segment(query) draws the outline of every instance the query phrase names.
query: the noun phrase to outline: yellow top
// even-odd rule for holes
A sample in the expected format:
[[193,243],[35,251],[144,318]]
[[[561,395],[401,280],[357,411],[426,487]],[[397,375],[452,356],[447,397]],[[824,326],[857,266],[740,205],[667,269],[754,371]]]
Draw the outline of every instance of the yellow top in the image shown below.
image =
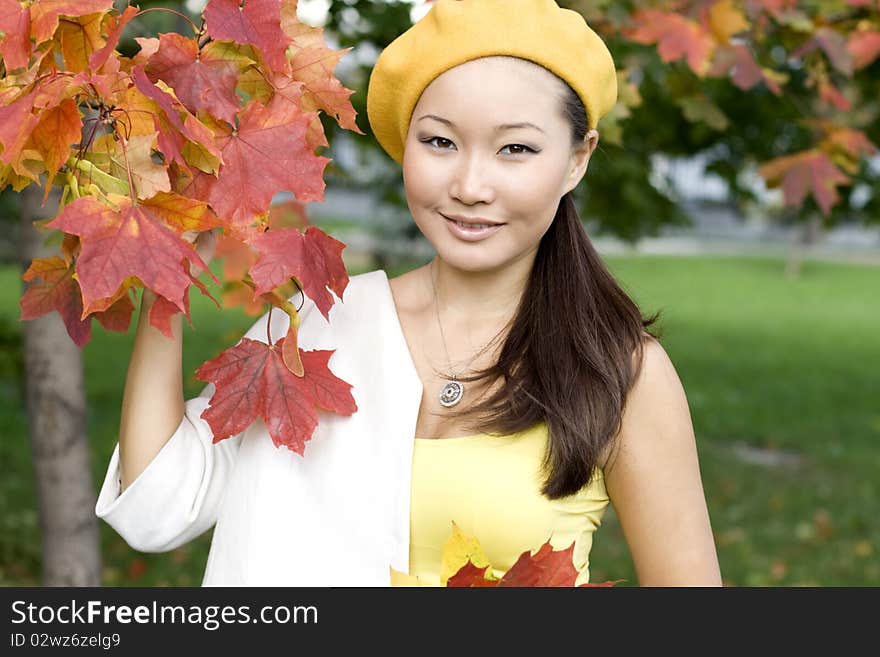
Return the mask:
[[553,550],[566,549],[575,541],[573,563],[579,574],[576,584],[589,582],[589,556],[594,531],[600,524],[609,501],[601,468],[593,481],[575,494],[558,500],[550,500],[540,493],[542,478],[540,467],[548,437],[546,423],[542,421],[526,431],[506,436],[494,436],[484,433],[445,439],[415,439],[412,474],[410,548],[410,575],[418,577],[425,585],[439,586],[442,548],[451,534],[453,520],[462,531],[478,540],[497,577],[501,577],[525,550],[536,551],[549,537]]

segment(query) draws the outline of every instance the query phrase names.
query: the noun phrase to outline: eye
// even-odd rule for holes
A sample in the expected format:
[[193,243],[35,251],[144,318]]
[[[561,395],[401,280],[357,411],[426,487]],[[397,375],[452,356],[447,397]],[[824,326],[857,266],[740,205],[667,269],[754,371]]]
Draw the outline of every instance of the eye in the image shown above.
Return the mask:
[[[453,143],[451,141],[442,137],[436,136],[426,139],[419,140],[423,143],[432,144],[435,140],[439,140],[451,144]],[[442,149],[446,149],[443,146],[434,146]]]
[[509,144],[502,148],[502,151],[507,148],[520,149],[524,149],[519,151],[514,151],[510,154],[518,155],[519,154],[523,154],[527,152],[536,153],[537,151],[529,147],[522,144]]

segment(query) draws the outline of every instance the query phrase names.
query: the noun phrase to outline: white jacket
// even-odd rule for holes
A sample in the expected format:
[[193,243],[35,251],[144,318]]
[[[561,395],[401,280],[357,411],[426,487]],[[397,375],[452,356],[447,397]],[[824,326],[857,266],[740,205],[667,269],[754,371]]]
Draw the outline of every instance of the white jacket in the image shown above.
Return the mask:
[[[184,544],[216,524],[202,586],[389,586],[390,567],[405,574],[409,570],[410,502],[414,435],[423,390],[398,318],[386,272],[377,270],[351,277],[342,299],[331,306],[329,325],[312,300],[305,296],[298,336],[302,349],[335,349],[328,366],[336,376],[351,384],[358,411],[347,417],[318,409],[319,421],[302,457],[284,447],[275,448],[260,418],[242,433],[214,444],[209,425],[199,417],[208,404],[214,384],[207,385],[200,396],[186,401],[184,420],[150,464],[120,496],[119,491],[119,445],[115,448],[94,510],[135,549],[144,552],[164,552]],[[273,311],[271,331],[274,340],[286,334],[289,322],[286,313]],[[245,333],[245,337],[266,342],[266,313]],[[291,299],[298,307],[304,296],[300,292]]]

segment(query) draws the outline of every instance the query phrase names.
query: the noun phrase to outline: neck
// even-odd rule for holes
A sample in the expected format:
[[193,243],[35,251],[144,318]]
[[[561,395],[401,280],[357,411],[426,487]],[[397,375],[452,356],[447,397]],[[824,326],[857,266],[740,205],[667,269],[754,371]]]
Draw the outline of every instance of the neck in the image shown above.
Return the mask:
[[427,268],[429,287],[433,276],[433,289],[429,288],[437,304],[437,309],[445,324],[463,326],[501,325],[512,319],[524,292],[537,251],[531,251],[519,259],[500,268],[480,271],[468,271],[456,268],[435,257]]

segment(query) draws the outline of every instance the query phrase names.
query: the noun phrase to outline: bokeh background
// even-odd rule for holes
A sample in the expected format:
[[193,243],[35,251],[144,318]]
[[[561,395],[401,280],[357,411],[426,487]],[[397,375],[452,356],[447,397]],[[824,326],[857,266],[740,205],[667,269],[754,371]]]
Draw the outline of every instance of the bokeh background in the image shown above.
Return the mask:
[[[609,266],[646,315],[662,309],[662,341],[685,387],[696,433],[705,490],[725,585],[736,586],[880,586],[880,209],[880,104],[880,2],[865,0],[811,2],[708,0],[692,2],[559,2],[582,13],[609,44],[619,69],[620,103],[599,126],[600,146],[577,193],[586,229]],[[384,155],[370,133],[365,108],[369,70],[382,48],[427,10],[426,3],[367,0],[299,0],[298,15],[302,22],[321,27],[333,48],[349,48],[334,72],[349,90],[362,135],[340,129],[334,120],[321,116],[329,140],[326,201],[301,207],[310,222],[347,244],[342,256],[351,275],[383,267],[391,277],[424,263],[434,255],[407,215],[399,167]],[[20,319],[21,278],[37,235],[32,221],[53,211],[40,206],[41,190],[20,193],[0,191],[0,338],[0,585],[56,584],[63,565],[48,569],[43,556],[51,525],[41,507],[36,462],[45,457],[28,410],[25,325]],[[65,368],[81,368],[86,404],[83,435],[91,463],[71,475],[87,479],[96,495],[116,441],[125,376],[137,319],[126,334],[96,330],[87,346],[74,352]],[[212,532],[163,555],[134,552],[108,525],[93,519],[99,538],[98,573],[86,574],[74,564],[65,583],[87,582],[113,586],[200,585]],[[192,327],[184,325],[185,394],[192,397],[205,385],[192,376],[196,367],[236,342],[255,319],[239,308],[218,309],[200,295],[191,295]],[[638,581],[612,506],[591,553],[591,579]],[[131,22],[119,50],[137,51],[134,37],[189,29],[183,18],[154,11]],[[204,3],[163,1],[139,4],[172,8],[195,19]],[[219,277],[224,262],[219,257],[211,266]]]

